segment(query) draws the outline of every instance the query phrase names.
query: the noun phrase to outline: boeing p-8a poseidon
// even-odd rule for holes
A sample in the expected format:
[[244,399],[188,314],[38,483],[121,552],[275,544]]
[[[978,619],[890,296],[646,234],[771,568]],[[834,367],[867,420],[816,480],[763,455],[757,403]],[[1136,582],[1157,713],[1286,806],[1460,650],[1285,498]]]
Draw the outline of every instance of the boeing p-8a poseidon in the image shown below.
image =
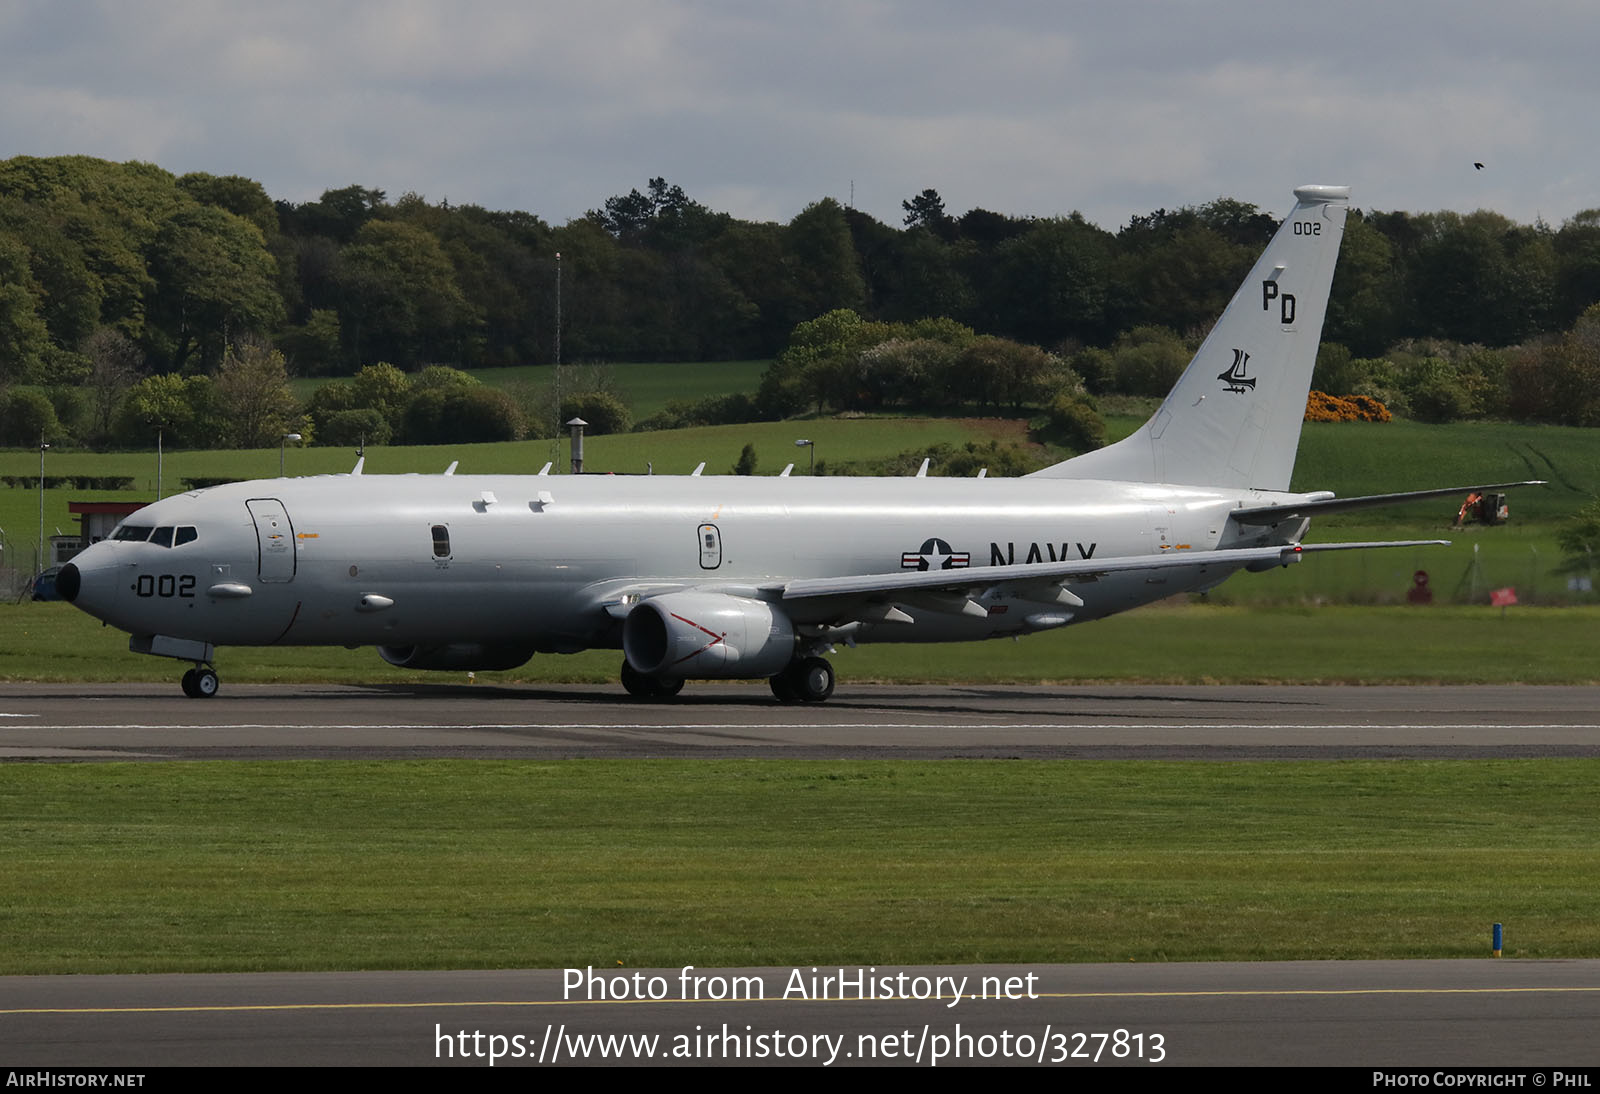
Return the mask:
[[[840,641],[961,641],[1030,634],[1103,617],[1184,591],[1209,589],[1239,570],[1265,571],[1317,550],[1389,544],[1300,545],[1313,513],[1398,500],[1287,493],[1348,200],[1346,187],[1308,186],[1296,190],[1297,204],[1155,416],[1127,439],[1019,479],[345,475],[237,483],[166,498],[144,508],[63,568],[57,586],[78,607],[131,634],[130,649],[194,662],[183,687],[193,697],[216,693],[215,648],[230,645],[374,645],[389,664],[422,669],[508,669],[536,654],[620,647],[624,687],[636,696],[673,695],[687,678],[767,678],[780,700],[822,701],[834,690],[828,653]],[[1462,487],[1403,496],[1456,494]]]

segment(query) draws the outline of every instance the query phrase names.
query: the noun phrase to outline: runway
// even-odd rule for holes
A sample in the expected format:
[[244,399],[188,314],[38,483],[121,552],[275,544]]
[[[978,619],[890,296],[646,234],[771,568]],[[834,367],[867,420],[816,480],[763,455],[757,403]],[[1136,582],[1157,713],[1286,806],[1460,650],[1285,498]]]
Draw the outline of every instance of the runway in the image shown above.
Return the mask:
[[762,757],[1300,759],[1397,757],[1476,758],[1600,756],[1600,722],[1594,689],[1579,687],[1015,687],[846,685],[824,705],[779,705],[764,685],[691,683],[676,701],[629,701],[616,686],[504,687],[453,685],[234,685],[214,700],[186,700],[173,685],[8,685],[0,699],[0,760],[44,761],[347,758]]
[[877,968],[593,970],[606,983],[623,985],[620,1001],[604,986],[597,997],[583,970],[0,978],[0,1057],[10,1067],[140,1067],[196,1065],[361,1065],[491,1067],[537,1064],[787,1064],[803,1066],[1029,1064],[1064,1066],[1298,1065],[1426,1068],[1592,1067],[1600,1063],[1600,961],[1518,962],[1480,961]]

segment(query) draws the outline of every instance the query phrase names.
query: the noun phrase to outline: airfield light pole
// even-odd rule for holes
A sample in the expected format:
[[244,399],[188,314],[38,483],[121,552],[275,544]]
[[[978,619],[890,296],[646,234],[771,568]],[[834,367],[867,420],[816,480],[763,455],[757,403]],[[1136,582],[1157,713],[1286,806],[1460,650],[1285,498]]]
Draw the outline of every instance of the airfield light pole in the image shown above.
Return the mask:
[[157,501],[161,500],[162,496],[163,468],[163,440],[164,426],[158,426],[157,465]]
[[556,263],[556,279],[553,358],[554,370],[554,420],[558,424],[553,437],[552,459],[558,462],[560,445],[561,397],[562,307],[562,255],[558,251],[555,255]]
[[814,475],[814,452],[815,444],[814,440],[808,439],[797,439],[794,443],[796,447],[803,447],[807,448],[809,457],[808,474]]
[[38,551],[36,565],[36,574],[45,570],[43,545],[44,535],[44,485],[45,453],[50,446],[44,439],[44,433],[41,432],[39,444],[39,530]]
[[284,433],[280,442],[280,478],[284,477],[285,471],[285,451],[287,443],[291,441],[298,442],[302,441],[302,435],[298,433]]

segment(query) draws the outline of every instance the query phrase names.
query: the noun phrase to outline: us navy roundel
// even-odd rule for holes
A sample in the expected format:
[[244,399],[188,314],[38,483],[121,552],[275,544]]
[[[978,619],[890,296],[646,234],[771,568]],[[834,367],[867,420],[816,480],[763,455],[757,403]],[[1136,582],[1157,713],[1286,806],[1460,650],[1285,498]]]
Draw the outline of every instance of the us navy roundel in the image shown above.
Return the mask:
[[902,556],[902,568],[926,571],[933,569],[943,570],[969,567],[971,555],[967,552],[955,552],[947,542],[938,538],[930,538],[924,542],[917,552],[905,552]]

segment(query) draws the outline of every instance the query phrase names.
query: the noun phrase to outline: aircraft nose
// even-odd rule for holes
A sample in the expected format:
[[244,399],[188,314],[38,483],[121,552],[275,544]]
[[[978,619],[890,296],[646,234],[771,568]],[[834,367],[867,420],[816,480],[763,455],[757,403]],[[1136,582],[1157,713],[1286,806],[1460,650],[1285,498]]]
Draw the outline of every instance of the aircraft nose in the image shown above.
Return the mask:
[[81,587],[81,576],[77,567],[69,561],[60,570],[57,577],[56,588],[59,596],[69,602],[75,602]]
[[116,565],[116,556],[109,543],[97,543],[87,548],[71,561],[63,565],[57,576],[57,590],[62,599],[72,603],[79,609],[103,620],[116,601],[116,590],[121,578]]

